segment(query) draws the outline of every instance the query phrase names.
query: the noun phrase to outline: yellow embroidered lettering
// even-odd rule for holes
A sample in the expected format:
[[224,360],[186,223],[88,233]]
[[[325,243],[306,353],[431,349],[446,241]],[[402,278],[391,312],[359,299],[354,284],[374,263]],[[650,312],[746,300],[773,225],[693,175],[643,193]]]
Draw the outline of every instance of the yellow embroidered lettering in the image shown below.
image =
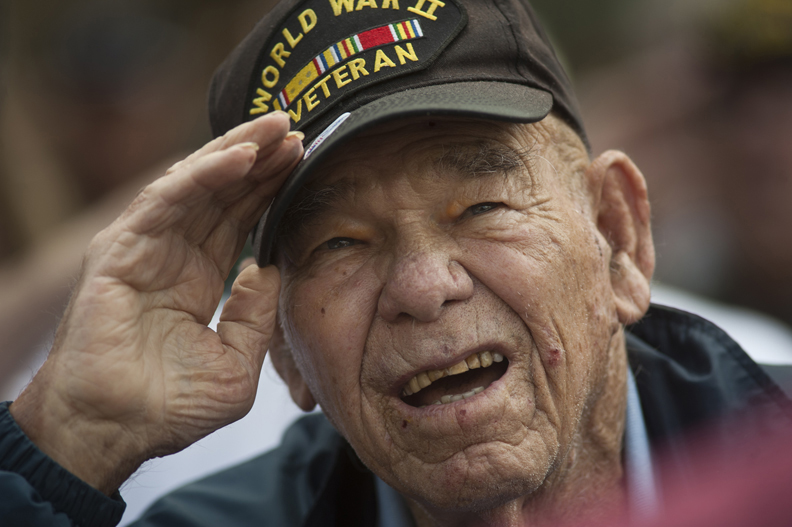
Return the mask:
[[[423,16],[428,19],[433,20],[433,21],[438,19],[434,14],[435,10],[439,7],[444,7],[445,3],[440,0],[418,0],[414,7],[408,7],[407,10],[416,14]],[[424,11],[423,8],[424,5],[427,1],[431,4],[428,9],[429,10]]]
[[342,8],[346,9],[347,14],[348,13],[353,11],[353,0],[329,0],[335,16],[339,16],[342,12]]
[[297,103],[297,110],[296,114],[293,110],[289,109],[288,112],[291,118],[295,123],[299,123],[301,116],[303,100],[299,99]]
[[260,88],[255,91],[260,97],[254,99],[253,104],[257,107],[250,109],[250,115],[254,115],[268,112],[269,108],[265,103],[271,100],[271,95]]
[[316,26],[317,20],[317,16],[312,9],[307,9],[298,16],[299,20],[304,33],[306,34],[312,30]]
[[398,59],[401,65],[404,65],[406,61],[405,59],[409,59],[412,61],[418,61],[418,57],[413,48],[412,43],[407,42],[406,45],[408,51],[405,51],[400,45],[396,45],[394,49],[395,49]]
[[299,33],[297,37],[293,37],[287,28],[284,28],[282,32],[287,41],[292,49],[302,40],[304,34]]
[[[279,77],[279,73],[278,69],[273,66],[267,66],[264,70],[262,74],[262,82],[266,88],[273,88],[278,81]],[[273,77],[272,79],[268,78],[268,75]]]
[[358,0],[358,3],[355,10],[359,11],[363,9],[363,7],[377,8],[376,0]]
[[282,69],[285,65],[284,57],[285,58],[289,57],[291,53],[287,51],[282,43],[277,43],[273,48],[270,55]]
[[[327,88],[327,84],[331,77],[328,75],[318,82],[316,84],[313,89],[315,90],[317,88],[321,87],[323,91],[325,98],[326,99],[330,97],[330,91],[328,87]],[[363,60],[361,59],[356,59],[359,60]]]
[[391,67],[396,67],[395,63],[389,58],[387,56],[382,49],[378,49],[376,55],[374,71],[377,72],[384,66]]
[[392,9],[398,10],[400,9],[399,4],[399,0],[384,0],[383,3],[382,8],[385,9],[389,8],[392,4]]
[[348,79],[348,74],[346,70],[347,66],[345,65],[333,71],[332,74],[336,84],[337,88],[341,89],[340,88],[349,83],[353,81],[343,79]]
[[357,80],[361,74],[365,76],[369,75],[368,71],[364,68],[366,64],[364,59],[360,58],[356,58],[348,63],[349,70],[352,76],[353,80]]
[[315,93],[315,86],[305,94],[302,99],[305,103],[306,107],[309,112],[313,110],[317,106],[318,106],[320,102],[317,97]]

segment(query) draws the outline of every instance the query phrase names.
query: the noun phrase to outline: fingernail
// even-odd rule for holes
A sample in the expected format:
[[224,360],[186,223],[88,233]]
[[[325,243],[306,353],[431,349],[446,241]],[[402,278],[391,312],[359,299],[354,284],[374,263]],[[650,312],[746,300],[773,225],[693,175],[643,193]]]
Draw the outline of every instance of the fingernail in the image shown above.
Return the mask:
[[249,148],[255,150],[253,151],[257,151],[259,150],[259,146],[257,143],[253,142],[247,142],[245,143],[241,143],[235,146],[237,146],[243,148]]
[[274,111],[269,113],[268,115],[288,115],[285,111],[281,110],[276,110]]
[[301,141],[303,141],[305,137],[304,133],[300,131],[289,131],[291,132],[287,133],[286,138],[287,139],[291,137],[296,137]]

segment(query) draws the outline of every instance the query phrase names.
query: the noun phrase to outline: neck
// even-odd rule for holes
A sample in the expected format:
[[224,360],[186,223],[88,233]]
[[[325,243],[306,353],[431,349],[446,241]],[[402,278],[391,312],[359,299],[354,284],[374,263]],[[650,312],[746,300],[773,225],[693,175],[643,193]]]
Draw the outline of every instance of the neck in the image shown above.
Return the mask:
[[529,527],[568,525],[579,524],[582,518],[589,525],[618,523],[626,511],[627,499],[621,454],[626,411],[627,377],[627,365],[624,335],[621,329],[613,337],[610,348],[610,359],[606,373],[606,382],[590,404],[581,421],[580,429],[559,467],[547,477],[541,487],[534,492],[486,510],[466,511],[436,510],[408,499],[408,504],[418,527]]

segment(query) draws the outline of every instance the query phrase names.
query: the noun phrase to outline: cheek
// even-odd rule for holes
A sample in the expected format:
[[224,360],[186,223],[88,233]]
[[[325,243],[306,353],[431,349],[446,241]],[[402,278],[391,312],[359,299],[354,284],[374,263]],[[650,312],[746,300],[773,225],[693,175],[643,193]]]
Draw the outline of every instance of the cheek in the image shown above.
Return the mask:
[[[529,329],[539,351],[542,368],[556,385],[583,381],[598,351],[606,348],[610,324],[617,319],[610,287],[609,274],[593,231],[580,224],[575,228],[557,232],[526,226],[517,227],[510,233],[509,240],[474,240],[466,245],[467,269],[513,309],[521,318]],[[574,219],[568,219],[560,224],[574,225]],[[556,386],[565,392],[569,392],[562,386]]]
[[375,275],[364,268],[352,273],[315,277],[299,280],[290,286],[288,298],[284,298],[287,324],[291,345],[299,367],[313,395],[326,412],[331,413],[335,409],[353,404],[359,393],[360,366],[366,340],[375,313],[380,288]]
[[522,237],[515,236],[508,242],[478,240],[466,246],[466,268],[514,310],[525,324],[538,351],[527,360],[535,390],[535,403],[559,431],[562,444],[568,444],[580,425],[583,410],[598,391],[595,385],[606,363],[611,325],[608,316],[617,322],[616,313],[609,290],[609,277],[592,233],[584,229],[575,232],[555,233],[525,227],[519,231]]

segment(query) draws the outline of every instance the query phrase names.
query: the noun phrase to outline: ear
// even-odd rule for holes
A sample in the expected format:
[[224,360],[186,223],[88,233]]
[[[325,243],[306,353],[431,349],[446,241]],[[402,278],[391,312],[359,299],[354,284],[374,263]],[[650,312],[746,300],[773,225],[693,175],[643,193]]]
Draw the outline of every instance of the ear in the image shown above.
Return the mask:
[[610,278],[620,322],[626,325],[638,321],[648,309],[650,301],[650,285],[655,263],[655,256],[650,223],[650,208],[645,179],[639,170],[626,154],[616,151],[607,151],[598,157],[588,168],[586,174],[592,193],[598,229],[610,247]]
[[286,340],[279,319],[276,324],[270,344],[270,351],[272,362],[277,372],[287,385],[293,400],[303,411],[308,412],[314,409],[316,405],[314,398],[303,378],[294,360],[292,352]]

